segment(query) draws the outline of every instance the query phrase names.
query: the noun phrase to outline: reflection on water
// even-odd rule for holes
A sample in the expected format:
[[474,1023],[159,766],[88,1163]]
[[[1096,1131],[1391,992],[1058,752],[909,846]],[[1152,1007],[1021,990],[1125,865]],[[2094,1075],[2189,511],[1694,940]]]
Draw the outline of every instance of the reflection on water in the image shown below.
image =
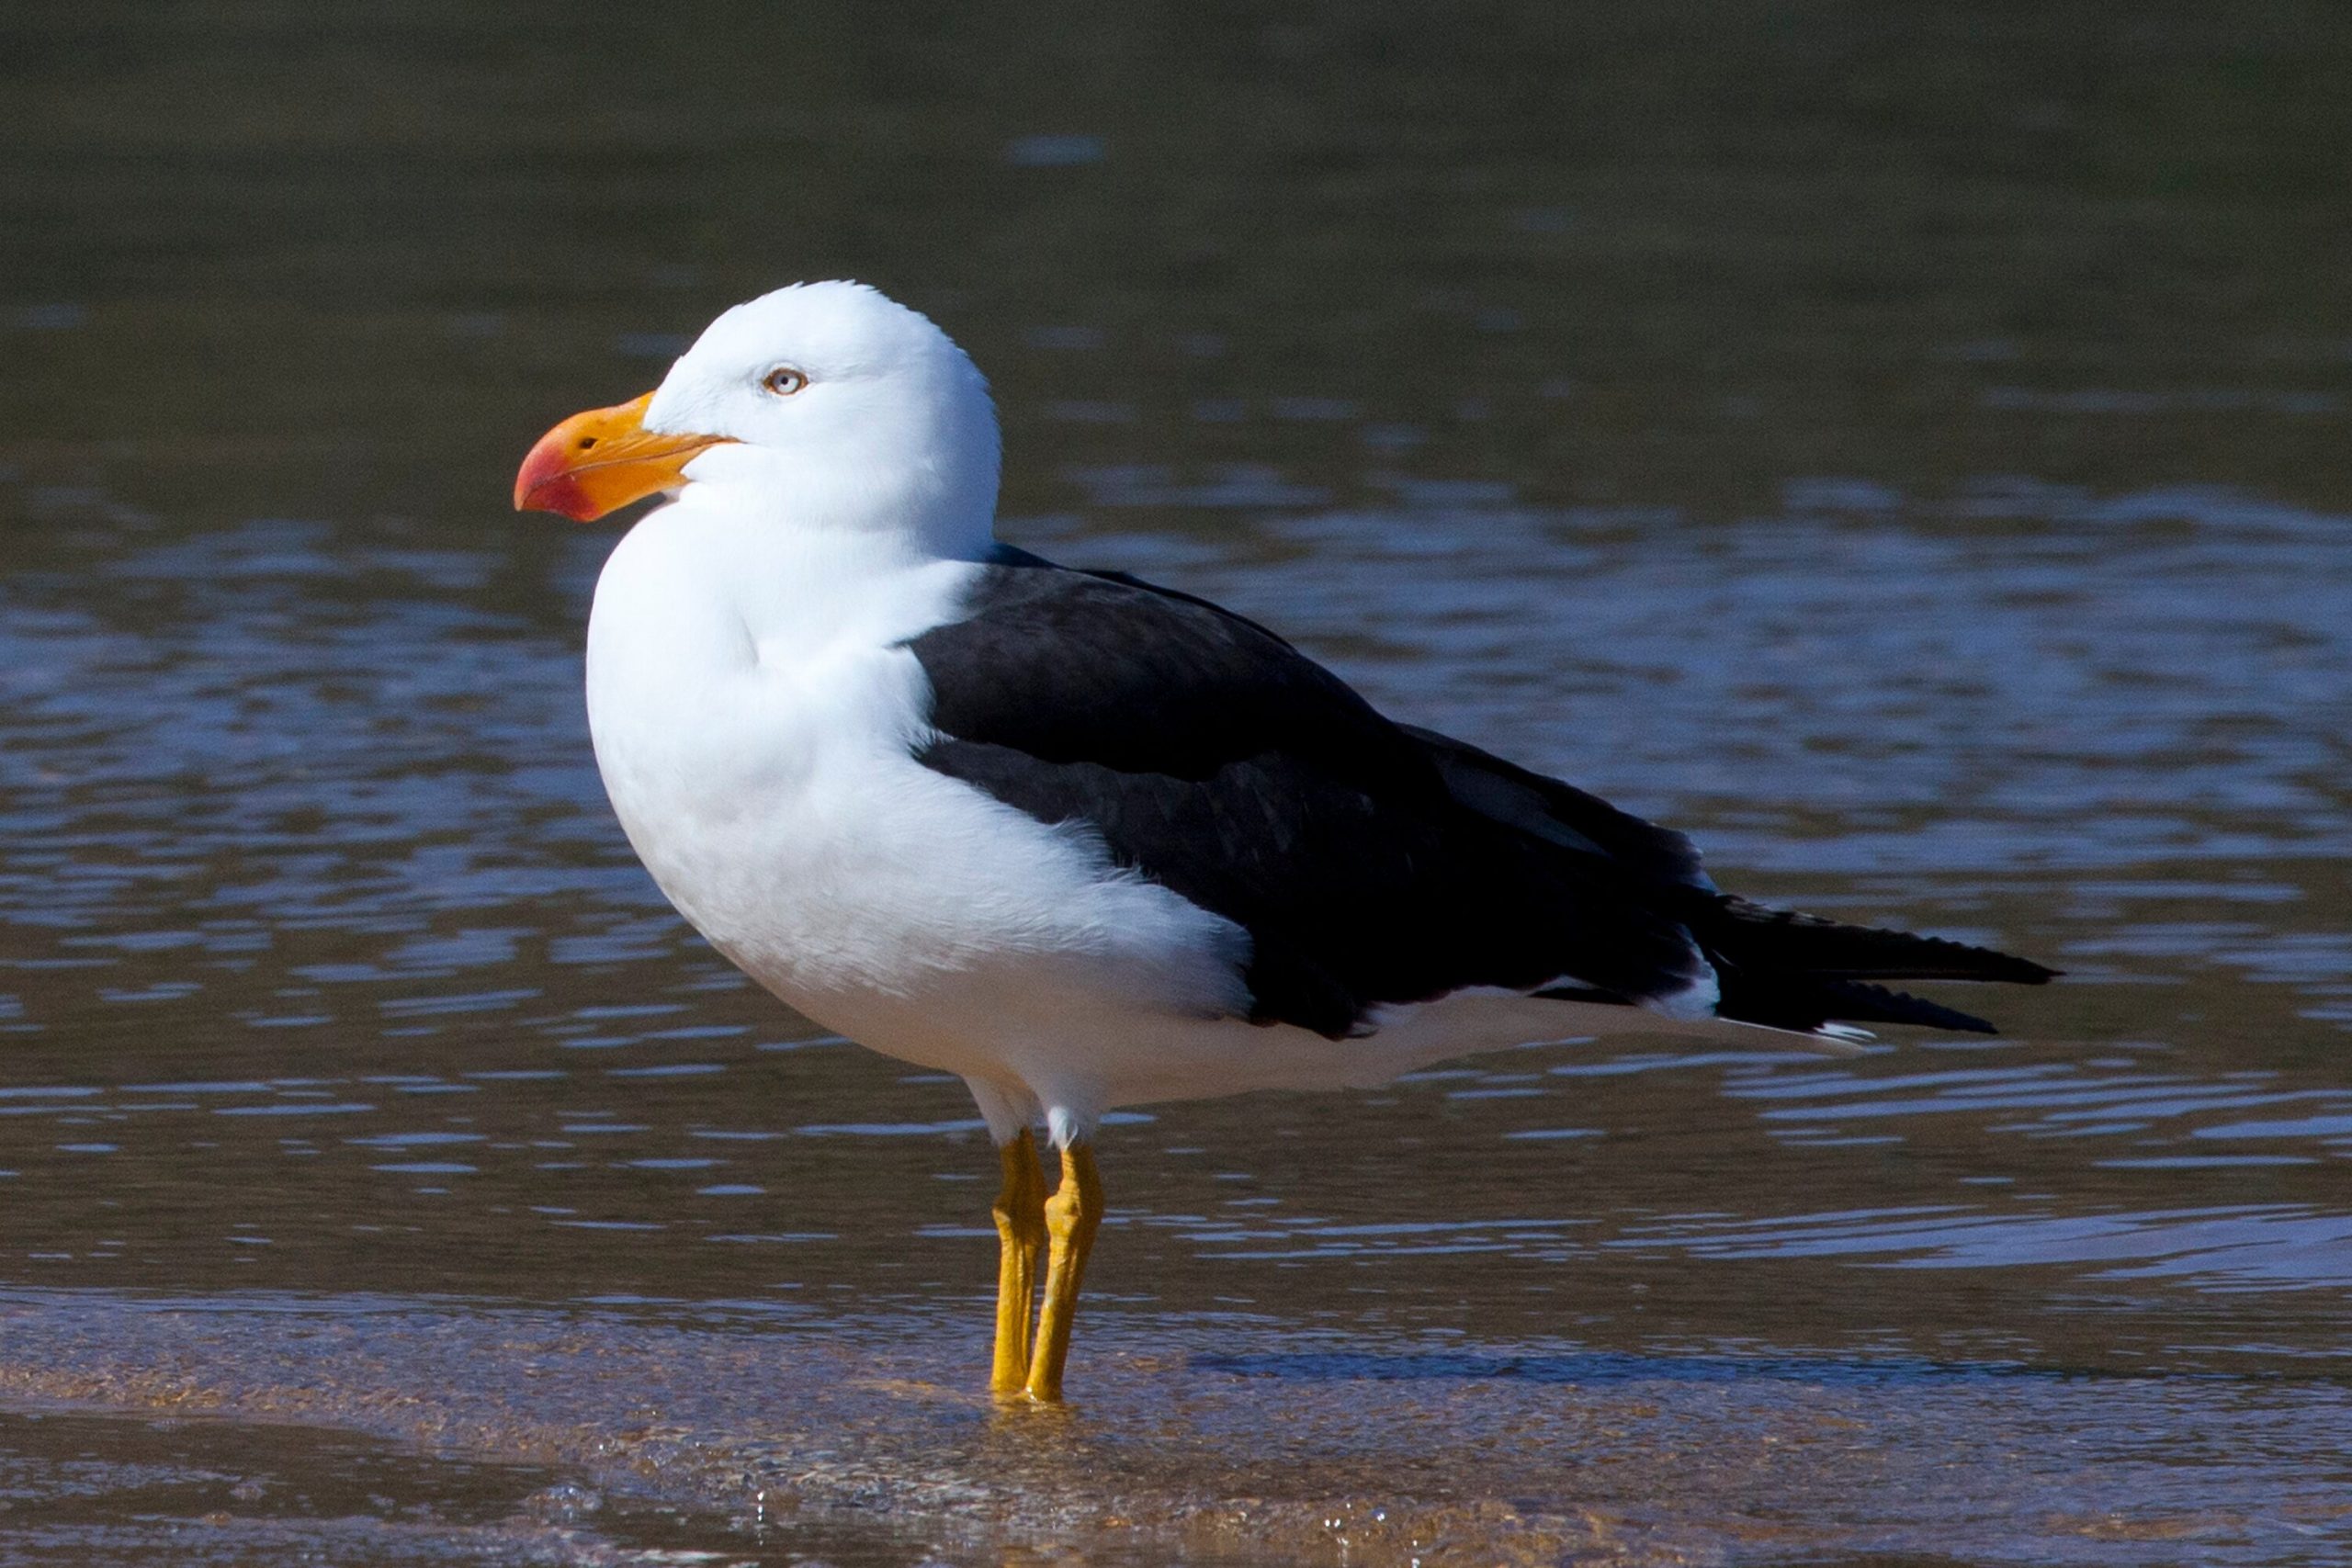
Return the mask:
[[[1082,1538],[1092,1562],[1545,1561],[1925,1552],[2016,1562],[2297,1561],[2346,1548],[2344,1291],[2351,1284],[2352,560],[2339,204],[2341,28],[2267,44],[2202,8],[2148,12],[2130,36],[2059,18],[1948,31],[1894,17],[1878,45],[1737,21],[1706,62],[1632,16],[1471,29],[1318,17],[1020,41],[983,7],[952,28],[761,17],[755,51],[722,6],[674,38],[589,6],[561,18],[400,6],[362,26],[295,10],[27,6],[0,20],[0,71],[28,127],[0,158],[0,1557],[14,1561],[594,1561],[917,1562]],[[1274,623],[1397,714],[1451,728],[1691,829],[1727,884],[1816,908],[2013,946],[2070,971],[2051,991],[1986,999],[2004,1038],[1907,1042],[1853,1062],[1574,1043],[1442,1066],[1373,1094],[1150,1108],[1105,1131],[1111,1203],[1066,1424],[1001,1424],[973,1397],[993,1261],[987,1144],[960,1085],[865,1055],[756,996],[671,916],[619,840],[591,767],[578,694],[579,622],[609,535],[503,513],[514,458],[554,416],[639,389],[713,309],[792,276],[865,275],[937,313],[990,370],[1009,425],[1008,535],[1064,559],[1142,571]]]

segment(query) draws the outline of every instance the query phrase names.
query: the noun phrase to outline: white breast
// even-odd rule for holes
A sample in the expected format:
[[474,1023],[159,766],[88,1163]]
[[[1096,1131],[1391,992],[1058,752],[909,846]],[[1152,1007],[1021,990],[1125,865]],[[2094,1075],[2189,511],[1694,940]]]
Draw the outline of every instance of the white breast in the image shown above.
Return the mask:
[[905,641],[948,617],[977,568],[967,562],[909,558],[887,538],[750,526],[688,496],[644,519],[616,548],[599,581],[587,638],[588,706],[599,770],[630,841],[670,900],[724,953],[797,1009],[876,1048],[967,1074],[989,1063],[938,1059],[943,1053],[994,1050],[973,1011],[1010,994],[1125,998],[1131,1004],[1193,1017],[1248,1005],[1238,976],[1248,942],[1238,929],[1159,886],[1112,870],[1099,844],[1072,828],[1050,828],[912,760],[925,736],[929,685]]

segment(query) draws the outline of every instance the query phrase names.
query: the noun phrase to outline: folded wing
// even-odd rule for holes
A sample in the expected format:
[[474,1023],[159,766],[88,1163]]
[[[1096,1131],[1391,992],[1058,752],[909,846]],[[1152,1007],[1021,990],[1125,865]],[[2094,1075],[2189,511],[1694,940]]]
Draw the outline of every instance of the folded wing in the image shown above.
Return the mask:
[[1077,572],[1011,550],[981,571],[957,619],[909,643],[931,680],[935,703],[921,761],[1046,822],[1078,824],[1099,838],[1113,861],[1237,923],[1250,935],[1251,1020],[1293,1024],[1335,1038],[1363,1030],[1374,1008],[1479,987],[1672,1008],[1720,998],[1718,1016],[1809,1031],[1835,1019],[1989,1029],[1983,1021],[1876,986],[1882,978],[2038,979],[2049,971],[1979,949],[1770,911],[1715,891],[1688,840],[1573,788],[1433,732],[1396,726],[1273,633],[1205,602],[1114,574]]

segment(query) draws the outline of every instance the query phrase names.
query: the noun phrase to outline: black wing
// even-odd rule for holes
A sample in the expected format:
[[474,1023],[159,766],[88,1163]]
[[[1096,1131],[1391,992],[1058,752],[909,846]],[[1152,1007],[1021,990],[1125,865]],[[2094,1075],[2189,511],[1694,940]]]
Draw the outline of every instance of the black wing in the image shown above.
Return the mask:
[[1932,979],[2041,984],[2057,972],[1994,950],[1892,930],[1853,925],[1759,905],[1716,891],[1689,840],[1565,784],[1536,774],[1446,736],[1410,729],[1439,764],[1457,802],[1538,840],[1604,854],[1643,882],[1642,896],[1683,921],[1717,975],[1721,1018],[1808,1032],[1833,1021],[1904,1023],[1980,1032],[1995,1032],[1988,1021],[1875,983],[1886,979]]
[[[1114,859],[1241,926],[1251,935],[1252,1021],[1295,1024],[1336,1038],[1358,1029],[1370,1009],[1482,985],[1629,1002],[1673,994],[1726,963],[1713,930],[1739,931],[1738,904],[1713,891],[1689,842],[1581,792],[1433,733],[1397,727],[1273,633],[1205,602],[1117,575],[1070,571],[1010,550],[982,571],[957,619],[910,642],[934,688],[933,738],[919,760],[1047,822],[1080,821],[1100,836]],[[1785,1028],[1818,998],[1864,1007],[1822,1017],[1889,1018],[1884,992],[1838,977],[1856,996],[1817,998],[1776,965],[1750,987]],[[1945,1027],[1977,1022],[1920,1002]]]
[[1469,985],[1532,989],[1566,977],[1626,998],[1673,992],[1704,973],[1691,942],[1672,917],[1626,898],[1622,876],[1603,854],[1531,852],[1523,835],[1458,805],[1422,742],[1380,716],[1346,685],[1264,628],[1204,603],[1122,578],[1070,571],[1018,555],[985,569],[959,619],[911,641],[935,691],[934,739],[920,760],[1048,822],[1081,821],[1100,835],[1114,859],[1245,928],[1253,941],[1247,981],[1256,1021],[1294,1023],[1336,1038],[1352,1031],[1376,1003],[1426,999]]

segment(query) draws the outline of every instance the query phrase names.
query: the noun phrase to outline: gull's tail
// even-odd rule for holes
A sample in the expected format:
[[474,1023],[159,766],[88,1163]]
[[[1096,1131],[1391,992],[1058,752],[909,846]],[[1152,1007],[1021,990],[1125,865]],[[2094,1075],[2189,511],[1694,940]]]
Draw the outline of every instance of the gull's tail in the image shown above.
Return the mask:
[[2058,971],[1998,951],[1895,931],[1845,924],[1818,917],[1772,908],[1734,897],[1718,896],[1705,912],[1690,923],[1692,933],[1717,973],[1721,991],[1717,1016],[1785,1030],[1834,1032],[1834,1023],[1900,1023],[1976,1032],[1996,1032],[1994,1024],[1984,1019],[1886,987],[1883,980],[1972,981],[2040,985],[2056,976]]

